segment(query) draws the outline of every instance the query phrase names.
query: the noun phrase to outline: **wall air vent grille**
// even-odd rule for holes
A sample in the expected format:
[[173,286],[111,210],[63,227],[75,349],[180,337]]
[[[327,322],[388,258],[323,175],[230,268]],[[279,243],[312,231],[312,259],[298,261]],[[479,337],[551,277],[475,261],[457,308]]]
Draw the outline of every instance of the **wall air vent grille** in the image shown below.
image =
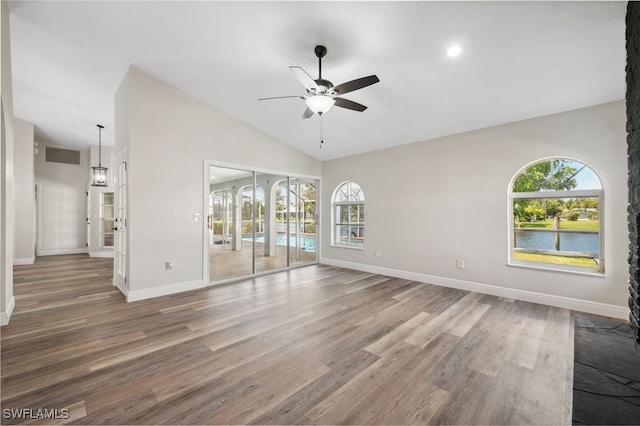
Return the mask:
[[73,150],[50,147],[46,147],[46,154],[45,158],[46,162],[52,162],[70,164],[80,165],[81,152],[77,150]]

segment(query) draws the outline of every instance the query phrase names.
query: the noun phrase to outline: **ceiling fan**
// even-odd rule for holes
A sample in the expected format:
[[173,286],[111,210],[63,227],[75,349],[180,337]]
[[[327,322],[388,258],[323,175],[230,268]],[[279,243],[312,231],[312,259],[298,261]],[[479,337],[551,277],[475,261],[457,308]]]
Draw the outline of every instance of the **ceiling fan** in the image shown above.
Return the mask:
[[318,59],[319,66],[318,79],[314,80],[311,76],[300,67],[294,66],[288,67],[294,76],[305,88],[307,92],[307,96],[286,96],[263,98],[258,100],[265,100],[289,98],[299,98],[305,100],[307,107],[302,116],[303,119],[309,119],[315,112],[320,116],[328,111],[334,105],[343,108],[361,112],[367,109],[367,107],[356,102],[340,97],[342,95],[368,86],[376,83],[380,81],[376,75],[367,76],[334,86],[331,82],[322,78],[322,58],[326,55],[327,51],[325,46],[319,45],[315,47],[315,53]]

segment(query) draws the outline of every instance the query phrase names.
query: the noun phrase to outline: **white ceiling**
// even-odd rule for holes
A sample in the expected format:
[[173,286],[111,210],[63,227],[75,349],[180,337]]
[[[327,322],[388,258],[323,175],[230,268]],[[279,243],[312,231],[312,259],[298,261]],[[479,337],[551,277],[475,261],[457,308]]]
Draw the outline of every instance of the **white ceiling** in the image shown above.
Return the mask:
[[[322,160],[330,159],[621,99],[625,91],[625,2],[247,2],[11,1],[10,8],[15,115],[36,124],[37,137],[77,148],[97,143],[96,123],[104,124],[103,144],[113,145],[114,94],[130,63],[280,140]],[[337,84],[374,73],[382,82],[343,96],[370,107],[362,113],[335,107],[324,116],[324,147],[319,148],[320,128],[318,116],[301,120],[305,105],[300,98],[257,102],[262,97],[305,94],[304,88],[289,74],[289,65],[301,66],[314,78],[318,78],[314,45],[323,43],[329,50],[323,61],[323,77]],[[463,53],[454,59],[445,52],[453,42],[462,45]]]

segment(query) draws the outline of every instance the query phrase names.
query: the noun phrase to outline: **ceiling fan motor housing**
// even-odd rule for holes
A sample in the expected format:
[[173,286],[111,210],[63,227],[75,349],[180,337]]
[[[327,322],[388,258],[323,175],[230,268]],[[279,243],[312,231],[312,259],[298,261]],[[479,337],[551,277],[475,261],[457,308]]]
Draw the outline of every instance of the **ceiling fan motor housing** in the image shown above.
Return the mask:
[[320,79],[313,80],[315,81],[317,85],[319,90],[318,90],[314,93],[319,93],[335,95],[335,91],[330,90],[334,87],[333,84],[329,81],[324,79],[318,78]]

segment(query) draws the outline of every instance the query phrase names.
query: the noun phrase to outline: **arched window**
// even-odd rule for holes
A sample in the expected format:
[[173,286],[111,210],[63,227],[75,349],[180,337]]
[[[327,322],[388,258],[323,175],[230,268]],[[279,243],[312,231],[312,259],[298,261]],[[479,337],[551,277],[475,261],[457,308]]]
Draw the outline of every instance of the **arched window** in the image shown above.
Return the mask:
[[333,217],[332,215],[333,229],[332,237],[334,245],[351,247],[364,248],[365,227],[364,222],[364,195],[359,185],[354,182],[348,181],[339,185],[334,192],[332,200]]
[[509,263],[513,265],[542,267],[577,272],[604,273],[604,247],[602,234],[603,214],[603,190],[600,180],[594,170],[580,161],[566,158],[552,158],[539,161],[522,168],[513,178],[510,190],[509,215],[510,219]]

